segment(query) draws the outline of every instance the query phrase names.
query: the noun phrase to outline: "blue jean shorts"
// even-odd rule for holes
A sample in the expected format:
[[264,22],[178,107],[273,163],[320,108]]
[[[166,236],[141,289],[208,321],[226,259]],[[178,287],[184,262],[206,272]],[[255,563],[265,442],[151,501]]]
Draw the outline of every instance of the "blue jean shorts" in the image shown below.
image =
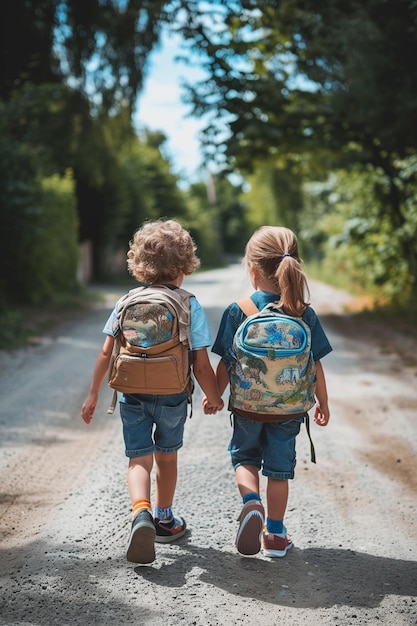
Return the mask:
[[296,463],[296,452],[295,441],[304,420],[303,416],[282,422],[261,422],[253,421],[233,414],[233,434],[228,448],[231,455],[231,459],[234,469],[242,465],[249,465],[261,469],[264,476],[275,479],[285,480],[294,478],[294,471]]
[[126,457],[133,458],[151,454],[155,451],[166,453],[175,452],[181,448],[183,444],[184,427],[187,416],[188,395],[186,390],[180,394],[164,395],[123,394],[119,405],[122,422]]

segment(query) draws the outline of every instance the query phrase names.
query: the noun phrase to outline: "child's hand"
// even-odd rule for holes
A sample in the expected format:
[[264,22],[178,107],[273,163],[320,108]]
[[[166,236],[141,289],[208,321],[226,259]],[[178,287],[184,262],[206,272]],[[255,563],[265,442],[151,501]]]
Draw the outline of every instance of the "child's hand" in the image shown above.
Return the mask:
[[216,413],[216,411],[209,403],[207,397],[204,397],[202,400],[202,404],[203,410],[205,415],[214,414]]
[[91,423],[98,400],[98,396],[94,394],[89,393],[85,401],[82,406],[81,412],[81,416],[83,420],[87,425]]
[[208,397],[203,397],[202,403],[204,414],[208,415],[215,414],[216,414],[218,410],[222,410],[224,406],[224,402],[220,397],[220,402],[214,403],[210,403],[207,398]]
[[316,424],[320,426],[325,426],[329,423],[330,414],[328,406],[323,406],[321,405],[317,402],[315,409],[313,418]]

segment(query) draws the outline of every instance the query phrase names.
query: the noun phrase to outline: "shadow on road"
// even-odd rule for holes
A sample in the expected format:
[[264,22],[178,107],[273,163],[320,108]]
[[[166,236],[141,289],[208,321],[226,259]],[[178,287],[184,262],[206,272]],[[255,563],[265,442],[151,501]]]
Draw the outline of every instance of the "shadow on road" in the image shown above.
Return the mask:
[[412,596],[416,593],[417,562],[378,557],[369,554],[340,549],[311,548],[302,550],[294,547],[285,559],[246,558],[210,548],[203,548],[187,544],[186,554],[177,558],[173,564],[158,569],[140,566],[135,568],[136,574],[155,584],[168,587],[185,585],[187,575],[191,568],[198,567],[201,571],[198,579],[220,588],[232,595],[242,596],[270,603],[297,608],[327,608],[337,605],[356,607],[377,607],[386,595]]
[[[157,561],[149,566],[131,566],[123,557],[87,558],[82,544],[49,545],[41,541],[14,550],[0,551],[2,581],[8,576],[8,595],[2,598],[0,623],[20,623],[29,609],[32,624],[44,623],[45,610],[49,607],[51,623],[59,616],[65,620],[61,623],[81,624],[88,615],[91,624],[125,623],[134,618],[139,604],[143,621],[155,619],[160,612],[159,607],[146,606],[145,596],[159,597],[158,588],[179,589],[183,604],[192,603],[193,589],[197,585],[204,584],[217,587],[231,596],[243,597],[283,607],[315,609],[341,605],[360,608],[376,608],[387,595],[415,596],[417,573],[417,562],[379,557],[350,550],[317,548],[299,549],[294,547],[284,559],[245,558],[209,547],[205,548],[192,545],[189,538],[177,543],[175,547],[158,545]],[[110,586],[117,587],[120,583],[123,578],[124,594],[109,594]],[[6,574],[8,561],[19,566]],[[25,562],[25,554],[33,555],[29,562]]]

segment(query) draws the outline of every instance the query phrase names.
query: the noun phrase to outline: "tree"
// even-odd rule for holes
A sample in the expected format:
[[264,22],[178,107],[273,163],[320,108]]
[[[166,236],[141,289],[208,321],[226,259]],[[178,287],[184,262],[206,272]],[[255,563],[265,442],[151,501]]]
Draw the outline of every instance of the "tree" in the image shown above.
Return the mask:
[[[37,187],[39,177],[58,175],[62,177],[69,168],[74,175],[79,221],[79,239],[93,242],[95,275],[102,273],[109,246],[114,247],[125,237],[128,228],[153,215],[184,212],[183,202],[176,187],[176,178],[170,174],[168,164],[156,149],[138,157],[141,143],[133,132],[131,117],[145,72],[147,56],[157,42],[162,24],[172,18],[165,8],[166,2],[143,0],[40,0],[36,2],[21,0],[5,0],[0,28],[0,101],[9,106],[2,109],[11,142],[16,141],[16,146],[10,150],[22,151],[26,145],[34,164],[24,170],[27,176],[34,177],[33,184],[28,180],[25,185]],[[25,233],[25,220],[16,231],[22,241],[33,236],[32,232]],[[124,146],[125,140],[137,155],[130,159]],[[139,158],[141,167],[133,171],[134,162]]]
[[39,0],[33,3],[22,0],[5,0],[2,7],[4,18],[1,22],[0,39],[0,98],[8,99],[13,91],[25,83],[65,83],[89,100],[93,110],[98,106],[112,112],[125,105],[133,110],[138,92],[142,86],[147,56],[158,41],[162,23],[170,19],[164,8],[165,1],[131,0],[124,2],[117,0]]
[[[206,131],[208,142],[217,142],[226,148],[215,150],[231,164],[250,172],[254,162],[311,157],[324,160],[329,170],[359,164],[364,168],[370,167],[383,174],[384,184],[378,187],[380,219],[388,222],[392,232],[402,233],[398,238],[398,252],[406,261],[409,275],[417,276],[417,233],[409,209],[416,182],[414,169],[407,165],[417,150],[417,68],[415,61],[417,50],[417,6],[413,0],[348,0],[340,4],[323,0],[284,0],[274,5],[265,1],[243,0],[214,5],[215,17],[208,21],[202,14],[191,16],[184,32],[193,49],[204,55],[203,61],[210,78],[189,88],[188,96],[196,114],[212,114],[212,120]],[[227,136],[219,132],[218,118],[230,130]]]
[[77,235],[78,225],[73,179],[70,170],[61,176],[46,176],[39,163],[39,154],[36,146],[15,141],[14,127],[6,122],[12,120],[16,110],[12,103],[7,105],[0,103],[0,219],[2,226],[0,230],[0,314],[14,304],[21,305],[39,303],[53,298],[57,291],[74,290],[78,257]]
[[228,156],[243,156],[261,154],[275,154],[286,149],[326,147],[346,149],[351,141],[357,143],[370,153],[379,154],[384,150],[405,157],[417,144],[417,130],[414,123],[417,68],[414,61],[417,44],[417,8],[411,0],[368,0],[363,3],[352,0],[340,4],[323,1],[285,0],[274,7],[266,1],[241,0],[241,2],[225,3],[229,10],[219,8],[218,21],[222,21],[222,30],[217,22],[215,29],[202,15],[194,16],[192,23],[184,32],[194,48],[205,54],[204,66],[210,78],[188,90],[197,113],[224,113],[231,133],[226,142]]
[[57,0],[40,0],[36,2],[25,2],[21,0],[5,0],[2,5],[3,18],[0,23],[0,100],[8,101],[13,91],[21,88],[23,84],[29,82],[33,84],[52,83],[60,83],[62,79],[58,63],[53,51],[54,37],[54,30],[57,25]]

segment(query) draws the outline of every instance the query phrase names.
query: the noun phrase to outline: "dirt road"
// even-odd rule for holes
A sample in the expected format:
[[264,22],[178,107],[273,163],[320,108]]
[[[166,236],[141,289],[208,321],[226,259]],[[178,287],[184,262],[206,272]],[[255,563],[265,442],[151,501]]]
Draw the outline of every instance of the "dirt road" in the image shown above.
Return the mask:
[[[241,558],[233,547],[240,504],[227,449],[231,429],[227,411],[209,418],[200,411],[201,393],[196,391],[193,418],[187,422],[185,444],[179,456],[179,481],[174,508],[186,518],[191,531],[175,544],[157,546],[157,559],[151,566],[134,566],[124,559],[130,524],[129,502],[126,484],[126,468],[119,417],[105,415],[112,393],[104,388],[94,422],[87,428],[78,416],[102,338],[101,329],[118,293],[110,293],[106,302],[79,320],[63,324],[34,347],[0,356],[0,529],[0,624],[9,626],[171,624],[204,626],[277,625],[290,626],[417,625],[417,419],[417,346],[414,340],[375,324],[360,323],[343,313],[350,300],[344,293],[311,282],[313,306],[319,313],[335,351],[323,361],[327,377],[332,415],[328,428],[312,427],[318,464],[310,464],[308,440],[304,428],[299,436],[296,478],[291,484],[286,523],[295,545],[285,559]],[[250,289],[239,266],[195,275],[185,283],[206,309],[214,336],[223,306]]]

